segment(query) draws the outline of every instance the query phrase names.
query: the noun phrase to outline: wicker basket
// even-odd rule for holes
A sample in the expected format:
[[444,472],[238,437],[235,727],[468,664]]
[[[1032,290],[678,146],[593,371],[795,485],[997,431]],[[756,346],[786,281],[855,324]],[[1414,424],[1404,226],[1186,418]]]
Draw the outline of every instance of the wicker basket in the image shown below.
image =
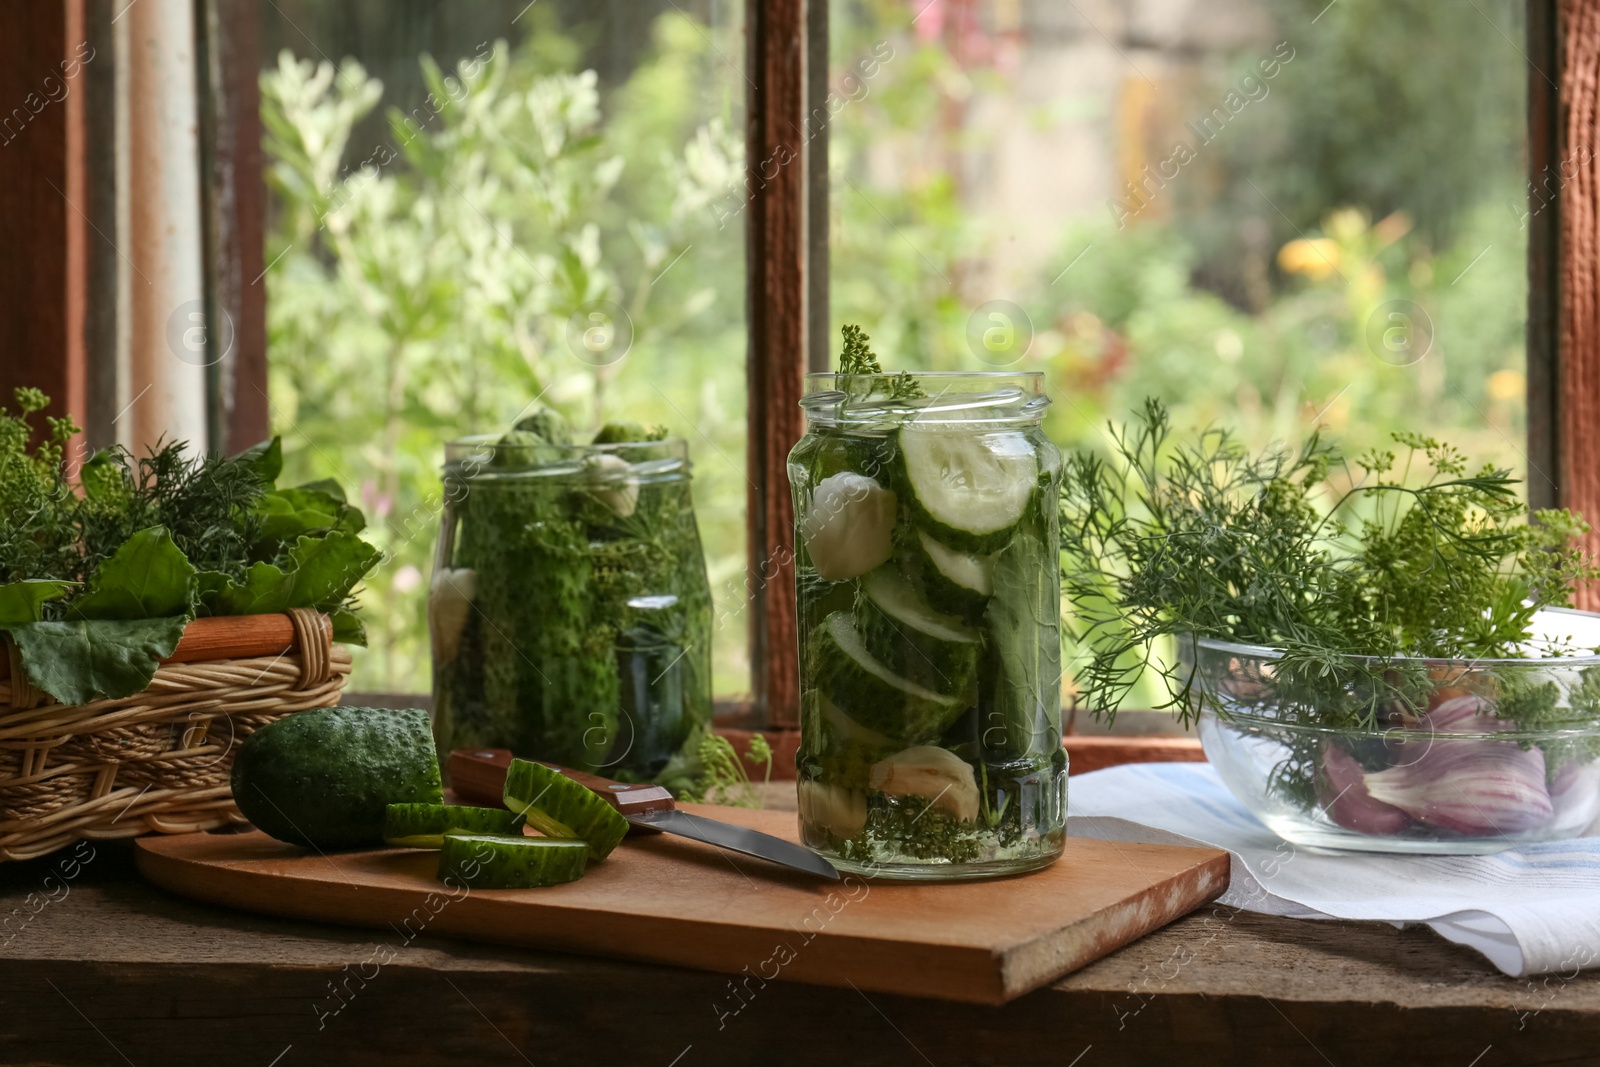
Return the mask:
[[251,732],[292,712],[337,704],[350,668],[349,651],[332,643],[329,619],[317,612],[297,609],[280,616],[195,620],[172,659],[160,665],[148,689],[129,697],[66,707],[34,689],[19,668],[15,646],[8,645],[9,677],[0,678],[0,861],[35,858],[85,838],[103,839],[204,830],[244,821],[233,802],[229,781],[234,748]]

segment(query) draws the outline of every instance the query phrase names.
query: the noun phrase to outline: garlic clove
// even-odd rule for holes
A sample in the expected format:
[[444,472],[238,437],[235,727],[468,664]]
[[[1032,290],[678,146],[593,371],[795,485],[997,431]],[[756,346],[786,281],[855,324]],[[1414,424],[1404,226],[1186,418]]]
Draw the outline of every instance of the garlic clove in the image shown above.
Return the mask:
[[972,766],[950,751],[936,746],[922,745],[904,750],[874,764],[869,772],[869,784],[872,789],[894,796],[920,796],[960,820],[973,822],[977,818],[979,806],[978,790]]
[[1554,813],[1550,829],[1554,836],[1582,836],[1600,817],[1600,764],[1588,761],[1575,760],[1564,765],[1550,783],[1549,790]]
[[1401,809],[1419,822],[1471,836],[1517,834],[1540,828],[1549,823],[1555,813],[1545,782],[1544,753],[1536,747],[1524,749],[1514,742],[1482,739],[1434,739],[1421,757],[1409,764],[1365,775],[1364,786],[1374,799]]
[[469,618],[471,607],[476,594],[476,571],[468,568],[436,568],[431,581],[427,601],[427,607],[434,664],[441,666],[452,661],[457,655],[461,635]]
[[800,532],[813,565],[821,578],[830,581],[840,581],[860,576],[887,562],[892,553],[892,535],[897,516],[897,496],[872,478],[852,472],[843,472],[824,479],[816,486],[810,507],[800,524]]
[[607,454],[590,456],[587,462],[589,479],[591,484],[590,492],[594,497],[620,517],[625,519],[631,517],[636,509],[640,491],[640,482],[630,463],[618,456]]
[[797,789],[798,811],[802,821],[825,828],[840,839],[850,839],[859,835],[865,827],[867,812],[865,796],[859,792],[834,785],[803,779]]
[[1324,745],[1317,784],[1319,804],[1328,817],[1342,827],[1360,833],[1374,835],[1389,835],[1398,833],[1412,825],[1413,819],[1403,810],[1373,798],[1365,787],[1365,771],[1353,757],[1330,743]]
[[1515,729],[1515,723],[1494,717],[1492,703],[1476,695],[1468,694],[1449,698],[1441,702],[1424,715],[1419,723],[1418,729],[1436,734],[1455,733],[1492,733]]

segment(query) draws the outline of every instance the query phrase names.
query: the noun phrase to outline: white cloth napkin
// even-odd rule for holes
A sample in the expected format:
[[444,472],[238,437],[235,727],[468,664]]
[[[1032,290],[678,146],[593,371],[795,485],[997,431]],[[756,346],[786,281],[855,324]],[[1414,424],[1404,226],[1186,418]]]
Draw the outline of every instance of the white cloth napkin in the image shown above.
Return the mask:
[[1119,766],[1070,779],[1069,834],[1102,839],[1181,844],[1203,843],[1232,853],[1231,886],[1219,903],[1252,911],[1295,917],[1389,921],[1398,925],[1423,922],[1447,939],[1479,950],[1502,972],[1514,976],[1600,966],[1600,836],[1523,847],[1490,856],[1403,856],[1319,851],[1282,841],[1234,798],[1208,763],[1150,763]]

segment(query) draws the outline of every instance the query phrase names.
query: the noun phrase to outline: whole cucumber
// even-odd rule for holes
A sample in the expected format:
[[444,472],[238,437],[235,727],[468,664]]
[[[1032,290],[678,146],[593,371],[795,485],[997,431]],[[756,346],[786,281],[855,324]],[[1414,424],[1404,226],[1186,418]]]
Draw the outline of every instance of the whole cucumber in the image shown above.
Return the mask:
[[239,749],[231,776],[234,798],[244,816],[259,829],[277,839],[318,849],[357,847],[382,844],[386,809],[391,804],[443,802],[442,781],[428,715],[420,709],[394,710],[340,706],[293,714],[253,733]]

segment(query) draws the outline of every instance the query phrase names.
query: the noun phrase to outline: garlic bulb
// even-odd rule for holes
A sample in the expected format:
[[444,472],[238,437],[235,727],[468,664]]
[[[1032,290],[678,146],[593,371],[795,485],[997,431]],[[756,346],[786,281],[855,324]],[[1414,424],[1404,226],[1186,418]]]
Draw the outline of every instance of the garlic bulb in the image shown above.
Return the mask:
[[824,479],[816,486],[810,507],[800,524],[800,533],[816,571],[826,581],[839,581],[857,577],[887,562],[892,553],[891,537],[897,515],[897,498],[895,493],[882,487],[872,478],[852,472],[844,472]]
[[979,808],[978,790],[972,766],[947,749],[923,744],[904,750],[873,765],[868,779],[872,789],[894,796],[919,796],[964,822],[976,820]]
[[1364,784],[1365,772],[1353,757],[1332,744],[1324,744],[1321,761],[1321,773],[1318,777],[1318,799],[1323,811],[1337,824],[1358,833],[1377,835],[1389,835],[1398,833],[1414,823],[1412,817],[1401,809],[1373,798]]
[[1570,836],[1583,835],[1600,817],[1600,764],[1578,760],[1566,764],[1556,774],[1549,787],[1554,813],[1550,831],[1554,836]]
[[1366,775],[1363,784],[1370,797],[1400,809],[1419,822],[1468,835],[1515,834],[1543,827],[1554,815],[1551,797],[1546,788],[1544,754],[1538,747],[1523,748],[1511,741],[1435,738],[1421,757],[1409,764]]

